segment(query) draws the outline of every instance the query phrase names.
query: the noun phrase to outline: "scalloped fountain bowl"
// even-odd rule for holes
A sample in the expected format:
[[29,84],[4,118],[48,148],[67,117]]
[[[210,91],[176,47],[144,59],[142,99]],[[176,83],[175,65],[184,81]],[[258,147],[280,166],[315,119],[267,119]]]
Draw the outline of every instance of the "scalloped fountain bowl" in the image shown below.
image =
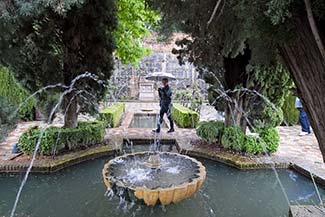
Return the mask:
[[206,176],[206,170],[202,163],[197,160],[181,154],[166,152],[140,152],[121,156],[111,160],[105,165],[103,171],[102,170],[104,181],[106,186],[113,191],[115,195],[119,196],[131,201],[142,201],[149,206],[153,206],[158,203],[165,205],[173,203],[177,203],[192,196],[202,185]]

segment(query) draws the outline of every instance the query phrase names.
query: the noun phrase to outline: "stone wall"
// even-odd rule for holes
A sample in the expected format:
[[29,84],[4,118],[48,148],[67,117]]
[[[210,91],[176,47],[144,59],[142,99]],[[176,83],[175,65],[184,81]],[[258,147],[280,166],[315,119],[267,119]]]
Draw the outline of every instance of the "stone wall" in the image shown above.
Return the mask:
[[155,35],[151,36],[146,39],[146,46],[152,49],[152,53],[141,60],[138,67],[133,67],[130,65],[123,65],[117,59],[115,69],[112,79],[113,83],[123,90],[120,92],[129,96],[133,99],[139,99],[145,101],[152,101],[157,99],[155,88],[157,88],[155,82],[147,81],[144,76],[154,72],[165,72],[173,74],[177,79],[176,81],[172,81],[170,85],[174,89],[185,88],[196,81],[198,74],[192,64],[188,63],[184,65],[179,65],[178,59],[171,52],[175,46],[175,41],[179,38],[185,37],[185,34],[175,34],[171,40],[167,43],[157,42]]

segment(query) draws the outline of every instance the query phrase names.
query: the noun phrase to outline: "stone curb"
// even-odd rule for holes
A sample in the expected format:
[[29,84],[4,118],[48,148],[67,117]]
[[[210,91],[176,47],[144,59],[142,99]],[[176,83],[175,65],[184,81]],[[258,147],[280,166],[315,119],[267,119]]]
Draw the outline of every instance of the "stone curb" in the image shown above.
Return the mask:
[[[76,164],[81,163],[88,160],[99,158],[105,156],[110,156],[115,154],[119,151],[111,146],[102,146],[98,147],[92,148],[85,151],[80,151],[59,156],[55,159],[51,160],[47,159],[36,160],[32,168],[31,173],[49,173],[56,172],[63,169]],[[25,173],[30,163],[30,160],[25,160],[23,161],[6,161],[0,162],[0,173]]]

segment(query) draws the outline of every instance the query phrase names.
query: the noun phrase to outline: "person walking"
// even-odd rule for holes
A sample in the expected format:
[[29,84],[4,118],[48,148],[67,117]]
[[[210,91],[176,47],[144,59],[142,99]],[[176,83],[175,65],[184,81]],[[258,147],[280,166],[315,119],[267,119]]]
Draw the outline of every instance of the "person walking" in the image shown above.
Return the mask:
[[304,109],[300,99],[297,96],[296,98],[295,106],[299,111],[299,120],[302,130],[299,135],[299,136],[303,136],[311,134],[310,123],[307,114]]
[[153,130],[153,132],[158,133],[160,133],[161,127],[162,122],[163,124],[163,120],[164,114],[166,114],[170,124],[170,128],[167,132],[167,133],[171,133],[175,131],[174,128],[174,123],[171,116],[171,111],[172,91],[170,87],[169,88],[168,80],[167,78],[163,78],[162,81],[162,87],[159,87],[158,90],[160,101],[160,109],[159,120],[157,125],[157,129]]

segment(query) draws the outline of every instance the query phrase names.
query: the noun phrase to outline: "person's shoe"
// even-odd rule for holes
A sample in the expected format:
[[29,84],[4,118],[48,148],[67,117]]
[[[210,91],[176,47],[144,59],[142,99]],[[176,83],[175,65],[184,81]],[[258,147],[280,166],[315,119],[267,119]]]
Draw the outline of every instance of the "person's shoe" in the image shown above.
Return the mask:
[[160,133],[160,130],[158,129],[156,129],[151,131],[154,133]]
[[175,132],[175,130],[174,129],[170,129],[166,132],[169,133]]
[[305,136],[311,134],[308,132],[302,132],[298,135],[301,136]]

